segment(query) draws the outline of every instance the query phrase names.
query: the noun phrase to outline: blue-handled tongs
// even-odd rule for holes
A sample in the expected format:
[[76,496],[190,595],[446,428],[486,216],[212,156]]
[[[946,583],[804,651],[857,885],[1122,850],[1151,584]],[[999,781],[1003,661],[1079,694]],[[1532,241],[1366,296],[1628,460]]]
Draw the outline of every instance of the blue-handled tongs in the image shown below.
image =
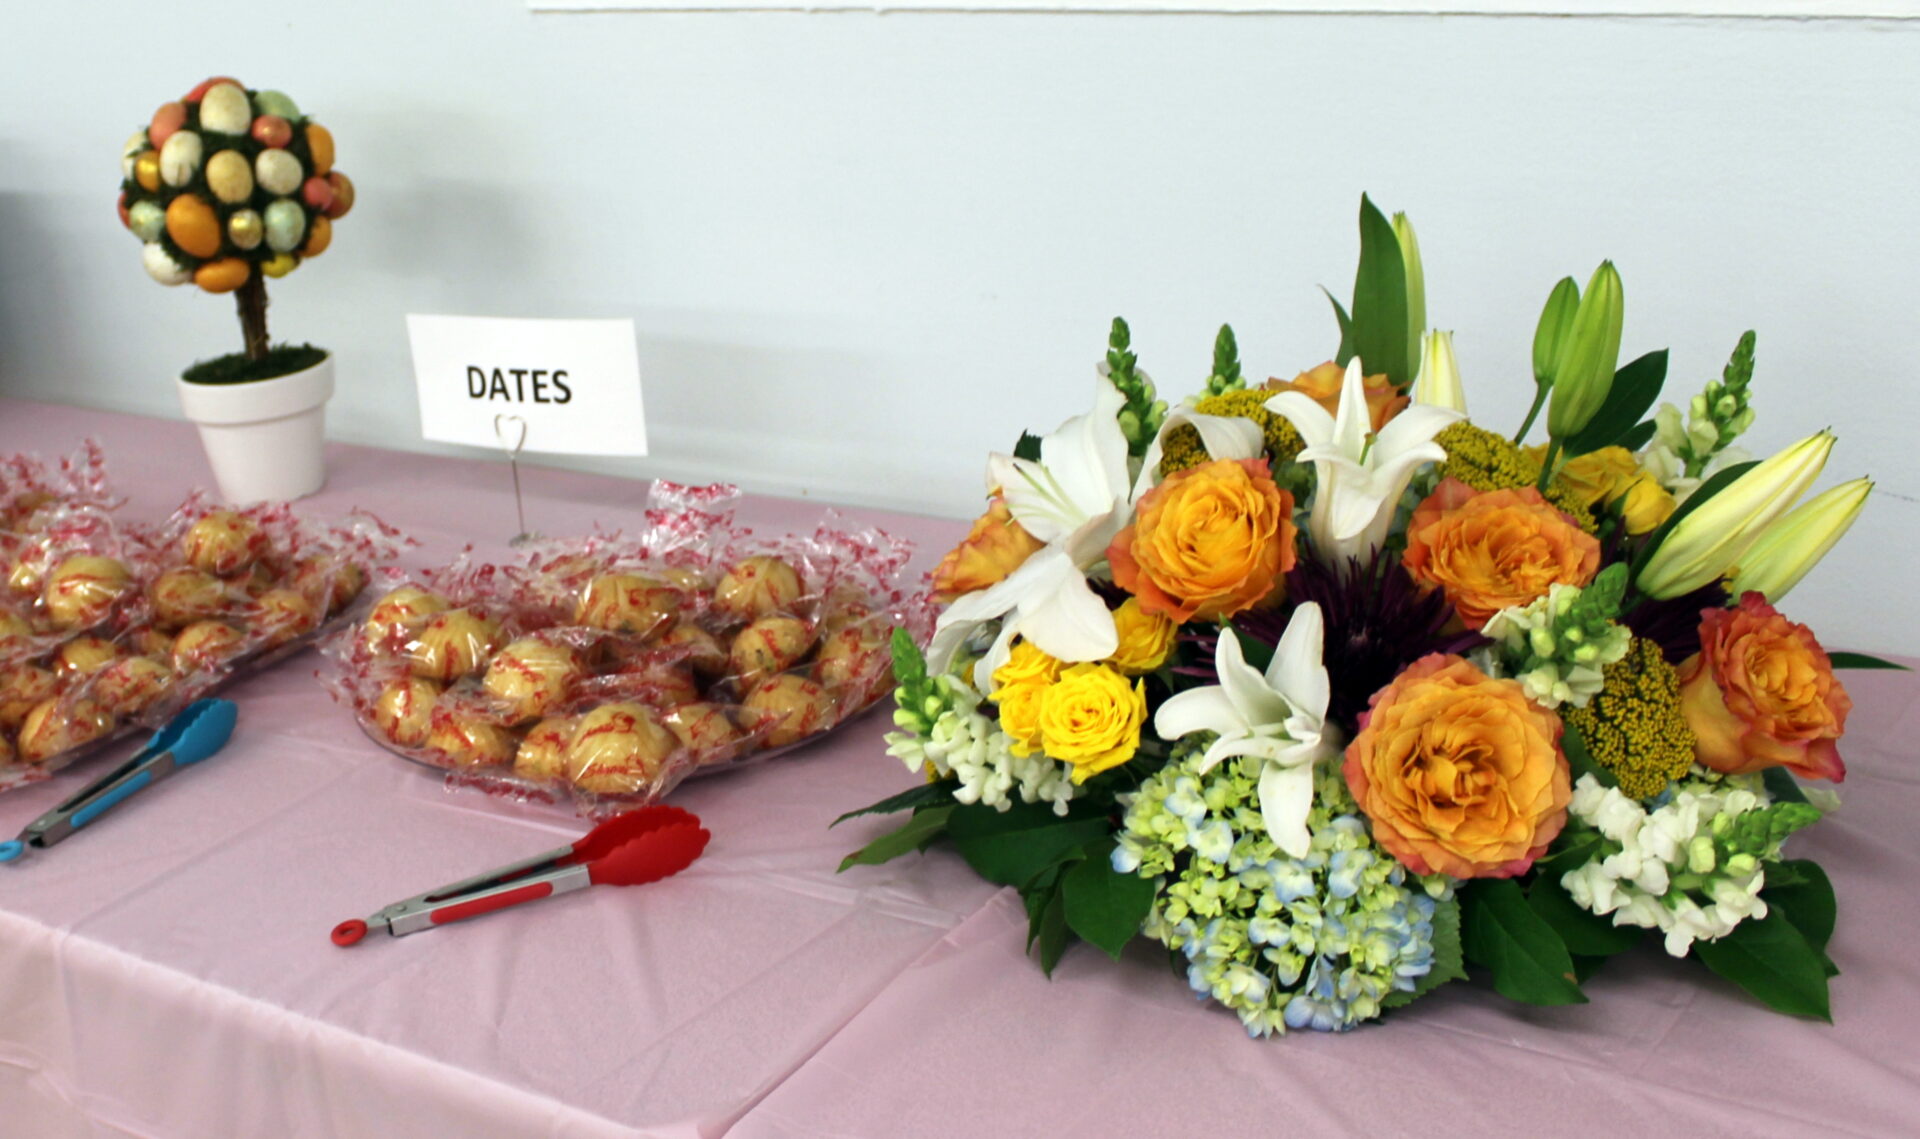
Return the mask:
[[29,847],[47,848],[65,839],[134,794],[165,779],[179,769],[205,759],[219,751],[229,741],[237,716],[237,705],[225,699],[202,699],[188,706],[154,736],[139,752],[30,824],[15,840],[0,842],[0,863],[19,859]]

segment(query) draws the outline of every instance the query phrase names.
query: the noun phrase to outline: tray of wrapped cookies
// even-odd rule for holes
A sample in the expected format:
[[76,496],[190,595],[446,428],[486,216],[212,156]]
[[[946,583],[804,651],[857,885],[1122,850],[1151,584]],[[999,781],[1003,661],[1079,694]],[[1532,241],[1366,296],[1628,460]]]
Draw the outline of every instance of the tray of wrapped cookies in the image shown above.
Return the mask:
[[397,534],[366,515],[331,524],[300,517],[283,503],[225,510],[196,495],[160,525],[129,522],[98,502],[34,508],[35,525],[9,531],[6,591],[0,602],[0,791],[38,781],[128,733],[159,725],[190,702],[313,641],[333,622],[344,622],[372,567],[391,560],[401,544]]
[[842,725],[891,690],[889,638],[902,624],[923,641],[932,619],[925,588],[903,582],[911,544],[829,514],[811,534],[764,536],[734,525],[735,487],[655,484],[642,528],[533,544],[508,564],[467,559],[387,585],[359,626],[328,639],[328,685],[373,740],[404,759],[445,773],[448,783],[511,798],[564,805],[599,817],[657,800],[684,778],[722,771],[794,750]]

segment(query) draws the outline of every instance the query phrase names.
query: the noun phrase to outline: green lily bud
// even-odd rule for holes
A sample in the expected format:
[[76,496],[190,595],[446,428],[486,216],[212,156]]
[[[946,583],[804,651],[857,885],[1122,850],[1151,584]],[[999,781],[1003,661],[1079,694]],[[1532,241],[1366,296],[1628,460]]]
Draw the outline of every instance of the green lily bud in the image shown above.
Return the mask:
[[1553,383],[1555,376],[1554,369],[1560,353],[1561,346],[1569,332],[1580,301],[1578,284],[1570,277],[1565,277],[1554,286],[1540,317],[1533,346],[1533,369],[1536,383],[1543,385]]
[[1624,312],[1623,292],[1619,276],[1611,262],[1603,262],[1590,279],[1553,367],[1554,387],[1548,413],[1548,434],[1555,439],[1566,439],[1582,430],[1603,405],[1610,390],[1618,359]]
[[1642,593],[1657,599],[1673,598],[1712,583],[1738,564],[1759,537],[1784,515],[1818,476],[1836,440],[1830,432],[1823,431],[1794,444],[1753,467],[1676,523],[1639,573],[1636,583]]
[[1392,219],[1393,227],[1403,259],[1409,332],[1410,357],[1417,360],[1420,354],[1421,338],[1427,327],[1423,267],[1416,235],[1411,222],[1404,213],[1395,213]]
[[1467,409],[1463,390],[1451,343],[1451,332],[1433,331],[1423,335],[1419,369],[1412,391],[1413,402],[1421,404],[1437,406],[1464,413]]
[[1873,488],[1872,480],[1863,477],[1834,487],[1793,509],[1762,533],[1740,560],[1731,587],[1735,596],[1750,590],[1761,592],[1769,602],[1777,604],[1804,575],[1825,556],[1854,523]]

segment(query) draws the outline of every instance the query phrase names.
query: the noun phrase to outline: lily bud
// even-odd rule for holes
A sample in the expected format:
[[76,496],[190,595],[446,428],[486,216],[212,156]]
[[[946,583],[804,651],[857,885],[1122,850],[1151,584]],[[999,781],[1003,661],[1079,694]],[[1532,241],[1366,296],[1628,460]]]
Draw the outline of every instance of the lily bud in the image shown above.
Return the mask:
[[1834,487],[1795,508],[1762,533],[1741,559],[1730,586],[1736,596],[1749,590],[1759,592],[1776,605],[1799,580],[1828,553],[1859,515],[1872,489],[1872,480],[1862,477]]
[[1583,429],[1603,405],[1610,390],[1618,360],[1624,313],[1623,293],[1620,278],[1611,262],[1603,262],[1590,279],[1553,366],[1554,386],[1548,413],[1548,430],[1553,439],[1566,439]]
[[1422,335],[1426,329],[1426,315],[1423,266],[1416,235],[1411,222],[1404,213],[1396,213],[1391,220],[1403,259],[1409,332],[1409,346],[1418,352]]
[[1786,513],[1818,476],[1836,440],[1830,432],[1823,431],[1790,446],[1752,468],[1677,522],[1640,572],[1636,584],[1641,592],[1658,599],[1677,597],[1718,580],[1743,559],[1758,538]]
[[1412,390],[1413,402],[1441,407],[1463,413],[1467,411],[1464,393],[1451,344],[1451,332],[1434,331],[1424,334],[1418,376]]
[[1578,286],[1572,277],[1566,277],[1557,283],[1549,296],[1538,323],[1533,348],[1533,370],[1537,384],[1548,384],[1554,381],[1554,368],[1559,356],[1561,346],[1570,330],[1580,299]]

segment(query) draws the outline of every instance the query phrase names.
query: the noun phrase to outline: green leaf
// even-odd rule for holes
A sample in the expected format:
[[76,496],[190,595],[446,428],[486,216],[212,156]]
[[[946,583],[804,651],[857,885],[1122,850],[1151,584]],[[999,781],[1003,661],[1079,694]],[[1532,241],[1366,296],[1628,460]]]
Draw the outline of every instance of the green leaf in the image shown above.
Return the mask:
[[1555,841],[1546,857],[1540,860],[1536,865],[1557,864],[1561,873],[1583,866],[1602,845],[1602,837],[1598,831],[1583,827],[1576,830],[1570,826]]
[[1711,971],[1734,983],[1775,1011],[1831,1022],[1827,975],[1824,958],[1781,912],[1770,910],[1766,918],[1749,918],[1737,925],[1730,934],[1715,941],[1695,941],[1693,951]]
[[1632,452],[1638,452],[1648,444],[1657,432],[1657,423],[1653,420],[1645,420],[1635,426],[1618,440],[1619,445]]
[[1562,749],[1569,763],[1571,781],[1577,782],[1582,775],[1591,775],[1604,787],[1617,787],[1618,783],[1613,773],[1593,760],[1578,729],[1572,723],[1564,723]]
[[1352,322],[1346,310],[1330,291],[1322,287],[1323,292],[1334,309],[1340,333],[1340,345],[1335,358],[1337,364],[1344,368],[1356,353],[1353,336]]
[[1013,454],[1013,458],[1037,462],[1041,459],[1041,437],[1029,432],[1023,432],[1017,442]]
[[1791,774],[1781,766],[1763,770],[1762,777],[1764,786],[1773,800],[1779,802],[1807,802],[1805,794]]
[[1394,991],[1380,1001],[1383,1008],[1396,1008],[1406,1005],[1445,983],[1466,978],[1461,937],[1461,913],[1458,901],[1449,900],[1441,903],[1436,907],[1433,919],[1433,963],[1429,972],[1419,979],[1412,991]]
[[1084,848],[1085,857],[1063,875],[1064,919],[1073,932],[1118,960],[1126,944],[1138,933],[1151,908],[1155,892],[1154,881],[1134,874],[1113,871],[1109,856],[1115,845],[1111,838],[1102,838]]
[[1054,815],[1050,804],[1015,804],[1004,813],[982,803],[956,807],[946,827],[956,849],[979,875],[1001,885],[1024,887],[1045,870],[1078,853],[1081,847],[1109,833],[1109,824],[1104,814],[1095,814],[1077,801],[1066,818]]
[[1883,669],[1911,671],[1909,666],[1862,653],[1841,651],[1828,653],[1832,667],[1838,669]]
[[900,685],[909,687],[924,683],[927,679],[925,660],[923,654],[906,628],[896,626],[891,634],[890,649],[896,681]]
[[1574,968],[1575,979],[1582,985],[1601,970],[1610,957],[1605,956],[1586,956],[1574,953],[1571,957]]
[[1050,978],[1055,967],[1071,940],[1072,935],[1065,918],[1062,892],[1057,889],[1050,891],[1041,913],[1037,939],[1039,946],[1039,961],[1044,973]]
[[1462,889],[1465,958],[1489,970],[1496,990],[1511,1000],[1537,1005],[1585,1004],[1587,999],[1579,989],[1567,947],[1550,925],[1531,909],[1518,884],[1506,879],[1481,879]]
[[1664,523],[1655,529],[1632,562],[1632,573],[1636,581],[1653,554],[1666,539],[1677,524],[1752,468],[1758,465],[1757,460],[1731,465],[1722,469],[1699,486]]
[[1579,907],[1560,883],[1560,873],[1545,873],[1536,879],[1529,891],[1527,901],[1533,911],[1554,929],[1571,954],[1576,956],[1605,957],[1624,952],[1639,942],[1645,931],[1638,927],[1614,925],[1611,921]]
[[1224,622],[1223,628],[1230,631],[1239,641],[1245,662],[1257,671],[1264,673],[1277,650],[1276,646],[1259,640],[1235,626],[1230,622]]
[[937,837],[941,834],[955,808],[951,805],[920,810],[902,827],[880,837],[844,859],[838,869],[842,873],[854,865],[877,865],[921,847],[925,842]]
[[1663,349],[1638,357],[1617,370],[1605,400],[1586,426],[1565,442],[1565,455],[1572,457],[1598,450],[1614,444],[1636,428],[1636,424],[1658,398],[1666,377],[1669,352]]
[[1042,873],[1019,892],[1029,919],[1029,930],[1026,947],[1029,952],[1041,931],[1042,920],[1047,906],[1057,892],[1062,867],[1056,866]]
[[[1811,860],[1786,860],[1766,866],[1766,882],[1761,895],[1771,909],[1781,911],[1815,951],[1824,955],[1836,925],[1837,905],[1834,890],[1824,870]],[[1787,870],[1792,877],[1783,875],[1776,884],[1775,869]]]
[[1354,346],[1367,374],[1385,373],[1394,387],[1404,389],[1412,383],[1414,362],[1408,336],[1408,301],[1405,265],[1399,241],[1390,221],[1363,194],[1359,219],[1361,246],[1351,311]]
[[927,806],[933,806],[951,801],[952,784],[944,781],[936,783],[922,783],[863,808],[847,812],[834,820],[830,828],[850,819],[872,814],[885,814]]

